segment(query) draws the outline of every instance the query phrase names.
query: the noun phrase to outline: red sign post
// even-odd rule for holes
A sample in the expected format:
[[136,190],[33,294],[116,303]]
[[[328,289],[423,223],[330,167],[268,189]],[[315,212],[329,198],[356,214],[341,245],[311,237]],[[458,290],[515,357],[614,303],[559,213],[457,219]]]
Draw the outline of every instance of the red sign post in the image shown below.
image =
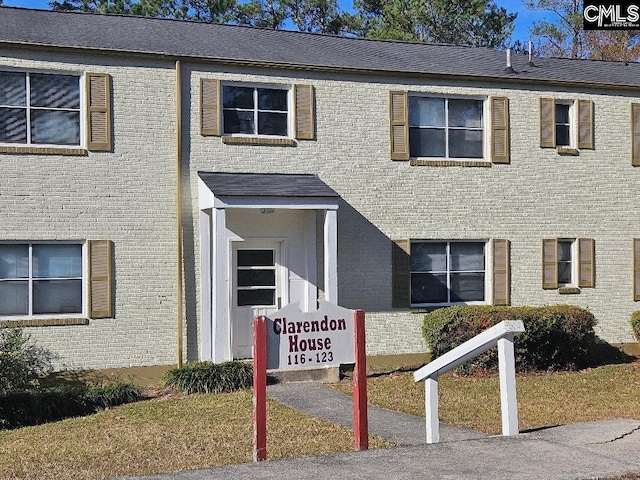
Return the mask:
[[[342,358],[342,363],[355,362],[353,381],[355,450],[368,450],[368,423],[365,333],[365,312],[361,310],[349,310],[324,302],[320,302],[323,307],[314,314],[300,314],[304,315],[318,315],[321,320],[297,320],[290,315],[300,311],[298,309],[288,306],[275,313],[273,321],[265,316],[254,317],[253,388],[254,394],[253,405],[254,440],[253,457],[255,462],[266,460],[266,422],[266,375],[268,360],[268,354],[272,356],[272,364],[282,365],[289,369],[295,368],[293,364],[328,364]],[[353,313],[353,331],[349,328],[345,328],[348,324],[348,316],[330,316],[325,314],[336,309]],[[352,340],[353,346],[346,355],[342,350],[343,344],[351,344]],[[307,333],[320,335],[320,337],[302,336]],[[281,341],[285,334],[290,334],[289,340]],[[268,338],[272,349],[268,352]],[[272,331],[267,336],[268,324]],[[288,318],[279,312],[285,312]],[[334,350],[337,344],[340,348]]]

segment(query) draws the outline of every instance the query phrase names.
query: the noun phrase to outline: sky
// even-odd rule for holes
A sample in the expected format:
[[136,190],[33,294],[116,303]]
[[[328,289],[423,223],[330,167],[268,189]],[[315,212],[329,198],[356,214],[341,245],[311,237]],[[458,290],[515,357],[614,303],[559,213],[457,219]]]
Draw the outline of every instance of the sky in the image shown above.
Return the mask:
[[[534,21],[544,19],[547,14],[540,12],[534,12],[527,9],[521,0],[496,0],[497,4],[507,9],[508,13],[517,13],[518,15],[516,19],[514,32],[512,35],[512,41],[519,40],[524,44],[529,40],[529,29]],[[22,7],[40,9],[49,9],[48,0],[4,0],[3,5],[7,6]],[[339,0],[340,5],[348,11],[351,7],[351,0]]]

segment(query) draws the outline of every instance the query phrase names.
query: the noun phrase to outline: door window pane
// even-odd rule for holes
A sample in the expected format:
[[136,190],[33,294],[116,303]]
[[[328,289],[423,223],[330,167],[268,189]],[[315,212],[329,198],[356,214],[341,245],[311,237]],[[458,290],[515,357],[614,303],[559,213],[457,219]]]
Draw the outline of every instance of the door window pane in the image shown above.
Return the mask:
[[238,270],[237,283],[238,287],[259,286],[275,286],[276,277],[275,274],[275,270]]
[[264,250],[237,250],[237,266],[275,266],[274,257],[274,251],[270,249]]
[[252,289],[248,290],[237,290],[237,302],[238,306],[270,306],[275,305],[275,289]]

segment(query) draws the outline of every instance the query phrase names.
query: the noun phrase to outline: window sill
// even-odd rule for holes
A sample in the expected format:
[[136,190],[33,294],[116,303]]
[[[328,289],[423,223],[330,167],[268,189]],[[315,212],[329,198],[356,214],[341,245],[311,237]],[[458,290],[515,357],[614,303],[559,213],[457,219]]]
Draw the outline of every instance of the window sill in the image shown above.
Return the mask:
[[561,294],[579,294],[581,293],[581,289],[577,287],[559,287],[558,289],[558,293]]
[[87,156],[87,150],[79,147],[68,148],[66,147],[46,147],[24,146],[0,146],[0,153],[15,154],[31,154],[50,155]]
[[253,137],[245,137],[223,136],[221,139],[223,143],[233,145],[256,145],[279,146],[295,146],[296,144],[295,140],[290,138],[275,138]]
[[33,327],[56,326],[83,325],[89,325],[89,318],[73,318],[52,318],[13,320],[0,320],[0,327]]
[[410,159],[410,166],[421,166],[444,167],[471,167],[492,168],[492,162],[480,161],[448,160],[432,160]]
[[575,148],[569,147],[557,147],[556,150],[559,155],[572,156],[578,156],[579,154],[579,150]]

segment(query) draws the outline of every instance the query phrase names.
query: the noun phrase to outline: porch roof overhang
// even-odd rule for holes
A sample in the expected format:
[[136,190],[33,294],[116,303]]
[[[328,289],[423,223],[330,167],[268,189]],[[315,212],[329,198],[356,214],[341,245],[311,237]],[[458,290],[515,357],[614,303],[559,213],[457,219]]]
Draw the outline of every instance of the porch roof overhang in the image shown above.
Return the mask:
[[199,178],[199,206],[201,210],[212,208],[274,208],[334,210],[338,209],[339,195],[315,174],[247,173],[198,172]]

